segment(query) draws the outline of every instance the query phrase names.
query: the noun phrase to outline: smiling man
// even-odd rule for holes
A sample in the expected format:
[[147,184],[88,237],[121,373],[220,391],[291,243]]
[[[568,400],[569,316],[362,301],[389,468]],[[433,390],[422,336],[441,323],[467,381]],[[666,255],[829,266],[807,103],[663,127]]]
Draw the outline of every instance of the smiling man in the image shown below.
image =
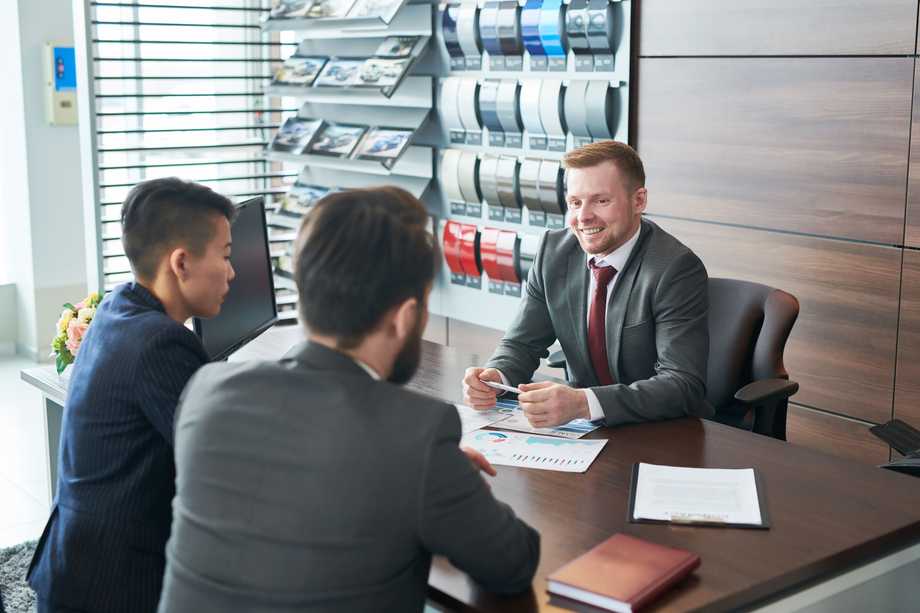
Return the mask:
[[56,499],[27,576],[38,597],[38,612],[142,613],[156,610],[165,569],[165,546],[171,526],[171,503],[175,490],[175,467],[173,457],[174,417],[179,397],[189,378],[209,360],[199,338],[183,324],[191,317],[216,317],[235,273],[230,263],[231,225],[236,210],[231,201],[206,187],[173,177],[142,182],[130,191],[122,206],[122,243],[137,281],[120,285],[104,298],[82,343],[74,365],[63,414]]
[[[497,392],[482,381],[506,382],[523,390],[518,399],[533,427],[551,427],[578,418],[601,420],[608,426],[692,415],[707,417],[714,413],[704,398],[709,344],[707,323],[708,303],[706,268],[694,253],[655,224],[641,217],[648,200],[642,161],[629,145],[613,141],[600,141],[569,152],[564,158],[568,229],[546,232],[529,276],[518,315],[486,366],[467,369],[463,382],[465,402],[480,410],[494,406]],[[528,383],[550,345],[557,340],[566,354],[570,386],[547,382]]]

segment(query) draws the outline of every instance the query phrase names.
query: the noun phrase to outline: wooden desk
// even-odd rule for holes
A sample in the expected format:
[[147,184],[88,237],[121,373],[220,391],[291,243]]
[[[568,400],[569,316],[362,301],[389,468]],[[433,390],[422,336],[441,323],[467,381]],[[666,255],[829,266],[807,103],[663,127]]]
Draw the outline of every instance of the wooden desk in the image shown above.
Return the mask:
[[[920,479],[866,466],[707,421],[686,419],[601,430],[588,436],[611,440],[585,475],[498,466],[498,476],[490,480],[492,491],[542,534],[541,560],[532,592],[506,599],[484,592],[442,558],[436,558],[429,579],[432,599],[451,608],[491,611],[559,611],[546,595],[546,576],[613,533],[624,532],[659,543],[690,549],[702,555],[702,565],[692,577],[655,604],[649,611],[719,611],[744,609],[830,611],[852,610],[915,611],[920,594]],[[735,468],[755,466],[762,472],[773,526],[769,531],[633,524],[626,520],[629,480],[633,464],[638,461],[685,466]],[[460,400],[460,381],[464,367],[482,362],[483,357],[464,354],[426,341],[420,371],[409,385],[420,391],[452,401]],[[302,337],[297,327],[274,328],[236,354],[232,359],[277,358]],[[63,386],[53,390],[63,405]]]

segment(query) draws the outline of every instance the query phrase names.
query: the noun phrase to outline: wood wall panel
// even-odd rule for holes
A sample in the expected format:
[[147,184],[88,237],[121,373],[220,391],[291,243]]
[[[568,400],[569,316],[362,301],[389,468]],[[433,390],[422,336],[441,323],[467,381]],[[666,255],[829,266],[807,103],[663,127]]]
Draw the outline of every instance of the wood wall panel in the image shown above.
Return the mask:
[[787,440],[791,443],[819,450],[834,455],[848,458],[875,465],[887,462],[889,457],[889,448],[886,444],[869,432],[869,426],[863,423],[790,404],[787,416]]
[[711,277],[731,277],[759,282],[791,292],[800,302],[801,310],[785,352],[785,361],[791,377],[802,385],[794,400],[799,403],[876,423],[890,419],[892,405],[901,251],[895,248],[654,217],[656,222],[694,250],[703,260]]
[[[807,58],[673,59],[640,59],[637,148],[645,163],[648,180],[650,213],[894,244],[902,243],[913,69],[913,58]],[[687,3],[697,9],[702,3]]]
[[905,238],[904,243],[909,246],[920,248],[920,62],[915,58],[914,88],[909,170]]
[[915,48],[917,0],[747,0],[707,0],[700,2],[684,0],[643,0],[641,5],[640,54],[645,56],[726,55],[840,55],[913,54]]
[[899,333],[894,412],[894,416],[920,429],[920,251],[904,250],[904,255]]

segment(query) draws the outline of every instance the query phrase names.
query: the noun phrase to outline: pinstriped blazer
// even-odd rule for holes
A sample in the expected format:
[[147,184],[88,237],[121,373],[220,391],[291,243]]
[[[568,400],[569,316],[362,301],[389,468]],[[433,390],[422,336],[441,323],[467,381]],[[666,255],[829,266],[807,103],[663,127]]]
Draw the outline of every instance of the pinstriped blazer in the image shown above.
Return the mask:
[[604,411],[607,426],[693,415],[709,418],[714,411],[704,398],[709,346],[707,273],[701,261],[691,250],[649,220],[643,218],[640,236],[616,283],[607,305],[606,330],[609,366],[616,384],[601,387],[591,366],[587,340],[587,312],[589,280],[585,254],[569,229],[546,232],[528,279],[519,312],[486,366],[497,368],[515,385],[529,381],[551,344],[558,339],[566,356],[570,381],[576,388],[592,387]]
[[156,611],[165,565],[165,544],[169,536],[175,476],[173,455],[174,415],[180,394],[193,373],[209,359],[197,335],[167,316],[163,306],[144,286],[134,283],[120,286],[103,300],[82,344],[73,371],[64,410],[61,436],[57,498],[29,569],[28,580],[41,599],[55,606],[96,613]]

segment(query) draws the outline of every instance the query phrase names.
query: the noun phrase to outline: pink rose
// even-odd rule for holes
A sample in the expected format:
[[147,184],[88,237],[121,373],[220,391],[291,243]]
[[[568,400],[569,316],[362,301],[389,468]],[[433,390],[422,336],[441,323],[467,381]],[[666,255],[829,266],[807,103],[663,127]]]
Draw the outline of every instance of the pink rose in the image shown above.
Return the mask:
[[89,326],[89,323],[81,323],[76,320],[78,319],[73,319],[68,323],[66,347],[74,356],[76,356],[83,338]]
[[78,311],[86,307],[85,301],[81,301],[75,305],[75,310]]

